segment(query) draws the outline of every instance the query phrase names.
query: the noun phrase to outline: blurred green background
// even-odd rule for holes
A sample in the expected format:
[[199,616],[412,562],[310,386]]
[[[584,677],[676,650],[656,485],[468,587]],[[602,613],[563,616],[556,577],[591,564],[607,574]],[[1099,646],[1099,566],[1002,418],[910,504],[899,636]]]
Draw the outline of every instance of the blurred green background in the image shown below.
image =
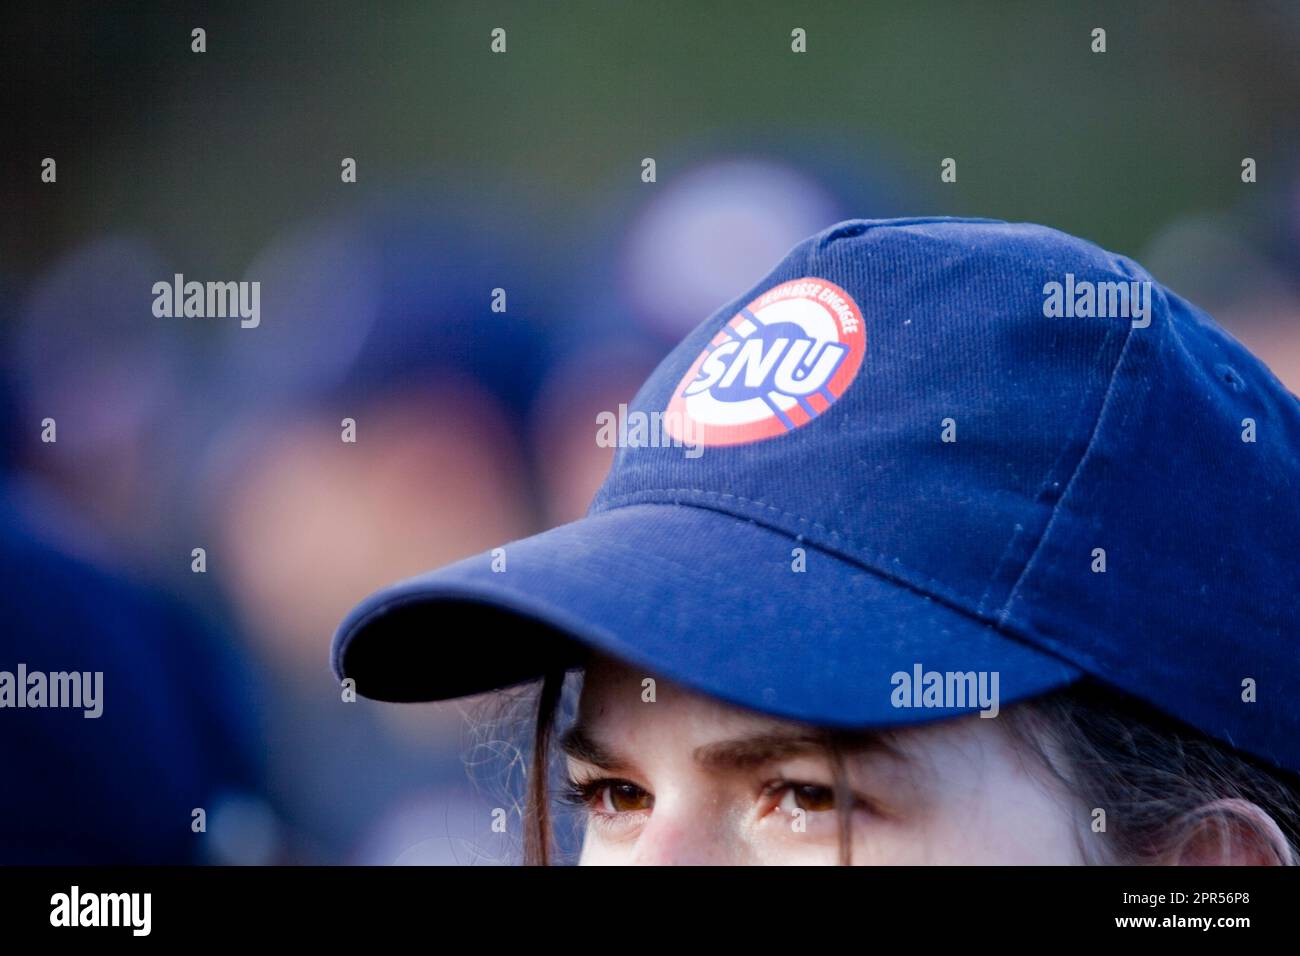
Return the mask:
[[[284,225],[340,200],[336,156],[355,155],[362,164],[357,193],[403,178],[455,180],[459,188],[503,189],[511,215],[552,223],[560,234],[583,227],[595,184],[635,183],[639,158],[654,155],[666,179],[688,158],[688,144],[721,136],[760,148],[773,135],[827,136],[851,148],[878,149],[925,187],[915,211],[1042,221],[1131,252],[1171,218],[1191,210],[1228,210],[1245,200],[1237,172],[1242,155],[1260,159],[1262,179],[1274,181],[1293,162],[1300,100],[1300,6],[1290,2],[998,3],[350,3],[210,5],[167,4],[36,5],[8,12],[4,38],[8,93],[3,237],[10,266],[32,269],[77,236],[110,226],[147,228],[189,258],[234,266]],[[59,155],[63,181],[57,193],[34,189],[31,171],[43,155]],[[959,159],[959,182],[940,191],[936,164],[946,155]],[[208,30],[208,53],[191,55],[187,35],[196,24]],[[508,29],[508,55],[489,53],[489,30]],[[792,27],[808,30],[808,54],[790,54]],[[1107,29],[1107,53],[1090,52],[1090,30]]]

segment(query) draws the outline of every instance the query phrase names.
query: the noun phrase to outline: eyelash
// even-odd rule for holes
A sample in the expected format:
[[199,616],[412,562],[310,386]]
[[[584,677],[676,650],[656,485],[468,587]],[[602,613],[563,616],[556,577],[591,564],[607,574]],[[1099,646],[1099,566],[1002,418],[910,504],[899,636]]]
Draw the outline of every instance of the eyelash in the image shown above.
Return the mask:
[[622,778],[598,777],[582,781],[569,778],[562,797],[570,803],[587,804],[593,802],[600,793],[608,787],[621,786],[629,786],[644,791],[639,785]]
[[599,777],[581,781],[569,777],[560,797],[567,803],[583,809],[588,817],[605,826],[615,826],[622,822],[619,818],[625,818],[633,814],[645,811],[608,811],[598,807],[603,793],[607,788],[624,785],[633,787],[644,792],[643,788],[625,779],[619,778]]
[[[609,787],[620,786],[631,786],[644,792],[643,788],[625,779],[602,777],[581,781],[569,777],[561,796],[566,803],[585,809],[590,816],[606,824],[612,824],[615,818],[645,811],[608,811],[597,807],[604,791]],[[780,796],[782,801],[787,792],[801,788],[809,788],[827,792],[832,789],[823,785],[783,778],[778,778],[764,784],[761,791],[762,798],[769,799]],[[860,809],[872,813],[878,812],[874,805],[860,796],[853,795],[853,809]]]
[[560,797],[567,803],[577,806],[590,806],[605,786],[626,782],[609,778],[595,778],[584,781],[580,781],[569,777]]
[[[814,814],[832,814],[839,811],[834,803],[835,795],[833,786],[780,777],[765,784],[762,793],[765,798],[780,797],[773,807],[780,807],[785,801],[785,796],[792,791],[796,791],[807,788],[829,796],[832,801],[831,807],[825,810],[805,811]],[[874,801],[851,790],[848,794],[850,805],[850,812],[864,812],[872,816],[880,817],[884,815],[882,808]]]

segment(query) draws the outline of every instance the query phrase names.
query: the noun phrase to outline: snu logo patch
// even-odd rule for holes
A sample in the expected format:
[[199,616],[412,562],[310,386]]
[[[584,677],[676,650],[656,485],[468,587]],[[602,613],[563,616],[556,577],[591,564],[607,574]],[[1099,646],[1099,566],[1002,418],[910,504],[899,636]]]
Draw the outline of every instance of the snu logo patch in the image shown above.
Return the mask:
[[808,277],[788,281],[765,292],[732,317],[697,358],[672,394],[664,424],[672,436],[712,446],[743,444],[777,436],[804,425],[825,412],[841,396],[855,378],[865,353],[865,332],[859,307],[843,289],[823,279]]

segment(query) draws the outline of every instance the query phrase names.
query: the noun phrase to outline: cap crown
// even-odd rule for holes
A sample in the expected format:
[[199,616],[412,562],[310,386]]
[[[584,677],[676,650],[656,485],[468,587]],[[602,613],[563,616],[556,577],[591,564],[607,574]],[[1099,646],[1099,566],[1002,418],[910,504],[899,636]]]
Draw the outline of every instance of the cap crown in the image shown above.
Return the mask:
[[[682,447],[621,447],[591,513],[640,502],[671,502],[717,510],[773,527],[998,627],[1235,744],[1300,766],[1296,709],[1267,706],[1299,686],[1300,404],[1263,365],[1200,311],[1159,285],[1142,266],[1048,227],[984,220],[844,221],[799,244],[765,279],[709,317],[656,369],[629,407],[647,415],[689,409],[722,422],[739,401],[767,401],[772,413],[736,428],[704,424],[702,454],[691,458]],[[762,315],[762,296],[783,284],[807,279],[807,302]],[[850,298],[853,310],[821,300],[841,341],[815,335],[815,305],[827,286]],[[1259,704],[1242,702],[1242,681],[1259,683]],[[849,316],[860,315],[863,340],[855,355]],[[739,343],[710,365],[709,356],[731,338]],[[1146,294],[1149,315],[1134,315]]]

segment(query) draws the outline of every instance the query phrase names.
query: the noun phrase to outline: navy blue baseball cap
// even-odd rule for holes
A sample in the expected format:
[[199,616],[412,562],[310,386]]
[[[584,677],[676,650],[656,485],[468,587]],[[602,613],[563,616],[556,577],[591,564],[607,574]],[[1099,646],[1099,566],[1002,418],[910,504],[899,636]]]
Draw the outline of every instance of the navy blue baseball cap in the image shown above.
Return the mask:
[[592,649],[728,702],[779,717],[833,727],[895,727],[953,715],[963,708],[898,706],[895,674],[996,673],[1002,706],[1090,676],[1274,765],[1300,772],[1300,404],[1259,361],[1201,311],[1160,285],[1138,263],[1047,227],[979,219],[915,218],[844,221],[800,243],[762,281],[719,309],[672,351],[629,405],[612,469],[585,518],[382,590],[354,609],[334,636],[333,669],[367,697],[395,701],[441,700],[515,684],[581,662]]

